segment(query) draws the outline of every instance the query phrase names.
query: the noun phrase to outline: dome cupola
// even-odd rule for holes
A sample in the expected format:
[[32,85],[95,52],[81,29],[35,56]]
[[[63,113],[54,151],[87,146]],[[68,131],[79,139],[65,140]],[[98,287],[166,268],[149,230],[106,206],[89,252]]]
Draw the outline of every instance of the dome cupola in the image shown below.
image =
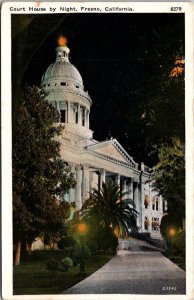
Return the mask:
[[56,61],[48,67],[45,73],[43,74],[41,82],[41,86],[45,91],[47,95],[46,99],[54,105],[57,108],[61,115],[61,123],[66,123],[65,127],[72,131],[76,132],[80,135],[92,136],[92,132],[89,129],[89,119],[90,109],[92,102],[88,94],[84,89],[82,77],[77,69],[74,65],[70,63],[69,58],[70,49],[66,45],[66,40],[62,43],[64,37],[60,37],[58,41],[59,41],[59,45],[56,49]]
[[[64,83],[68,84],[69,83],[72,88],[79,88],[76,86],[78,86],[83,89],[83,81],[81,76],[79,72],[75,66],[69,62],[69,57],[70,49],[66,46],[60,46],[56,48],[56,62],[50,65],[47,69],[45,73],[42,77],[42,83],[44,87],[48,87],[49,85],[48,84],[52,82],[59,83]],[[70,84],[73,83],[75,84]]]

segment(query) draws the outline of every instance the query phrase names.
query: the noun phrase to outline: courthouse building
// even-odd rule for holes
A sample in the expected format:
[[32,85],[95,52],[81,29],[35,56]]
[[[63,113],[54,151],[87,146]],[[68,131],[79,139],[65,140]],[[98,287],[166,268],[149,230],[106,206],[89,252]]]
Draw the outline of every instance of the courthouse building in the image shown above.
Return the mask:
[[41,86],[46,91],[47,95],[46,99],[55,106],[60,113],[61,118],[60,122],[64,125],[64,129],[60,138],[61,148],[61,158],[66,161],[75,177],[77,183],[75,189],[71,189],[65,199],[76,203],[76,208],[80,209],[94,187],[99,189],[102,185],[102,182],[106,182],[109,180],[113,180],[120,186],[122,190],[128,193],[127,197],[133,199],[134,203],[139,214],[137,221],[137,225],[140,232],[150,232],[152,237],[160,238],[159,226],[162,216],[166,208],[166,203],[151,187],[151,179],[149,169],[142,162],[139,166],[116,139],[112,139],[100,142],[93,138],[93,132],[90,128],[90,112],[92,101],[87,91],[84,90],[83,81],[79,72],[75,66],[69,62],[69,55],[70,49],[66,46],[60,46],[56,48],[56,61],[48,67],[42,77]]

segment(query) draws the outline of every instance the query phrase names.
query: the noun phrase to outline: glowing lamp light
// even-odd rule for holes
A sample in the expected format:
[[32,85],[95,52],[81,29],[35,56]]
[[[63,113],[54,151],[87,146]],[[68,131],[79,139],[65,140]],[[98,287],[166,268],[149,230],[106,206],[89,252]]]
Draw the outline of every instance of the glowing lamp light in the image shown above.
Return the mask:
[[65,47],[67,43],[67,38],[64,36],[60,36],[58,39],[58,46],[63,47]]
[[119,235],[119,231],[117,227],[115,230],[114,228],[114,233],[117,238]]
[[174,236],[175,234],[175,229],[171,228],[169,231],[170,236]]
[[86,224],[82,223],[81,222],[78,226],[78,231],[83,234],[84,233],[86,232],[87,228]]

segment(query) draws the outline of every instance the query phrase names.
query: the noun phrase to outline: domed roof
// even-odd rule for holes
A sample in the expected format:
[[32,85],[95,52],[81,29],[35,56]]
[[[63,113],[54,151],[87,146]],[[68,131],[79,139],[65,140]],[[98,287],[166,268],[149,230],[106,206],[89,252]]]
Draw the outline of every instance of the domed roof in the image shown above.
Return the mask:
[[69,80],[74,81],[82,85],[83,85],[83,81],[81,76],[79,72],[75,66],[69,62],[68,55],[69,54],[67,50],[67,49],[70,50],[66,47],[59,47],[55,50],[57,50],[57,57],[56,62],[50,65],[47,69],[45,73],[42,78],[42,82],[45,81],[47,81],[51,79],[58,80]]
[[75,66],[68,62],[64,62],[60,61],[62,62],[56,62],[50,65],[47,69],[43,77],[43,81],[46,80],[52,79],[56,79],[65,80],[63,79],[71,80],[75,81],[83,85],[83,81],[81,76],[79,72],[76,68]]

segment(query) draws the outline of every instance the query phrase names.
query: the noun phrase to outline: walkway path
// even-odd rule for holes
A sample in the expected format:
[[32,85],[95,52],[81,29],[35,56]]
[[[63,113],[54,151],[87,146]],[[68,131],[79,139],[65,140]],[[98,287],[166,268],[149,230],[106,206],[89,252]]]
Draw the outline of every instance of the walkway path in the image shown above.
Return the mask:
[[130,246],[131,250],[120,250],[117,255],[100,269],[79,283],[64,292],[64,294],[143,294],[185,294],[185,271],[181,269],[161,254],[158,248],[151,246],[145,242],[134,239],[130,239],[128,246]]

